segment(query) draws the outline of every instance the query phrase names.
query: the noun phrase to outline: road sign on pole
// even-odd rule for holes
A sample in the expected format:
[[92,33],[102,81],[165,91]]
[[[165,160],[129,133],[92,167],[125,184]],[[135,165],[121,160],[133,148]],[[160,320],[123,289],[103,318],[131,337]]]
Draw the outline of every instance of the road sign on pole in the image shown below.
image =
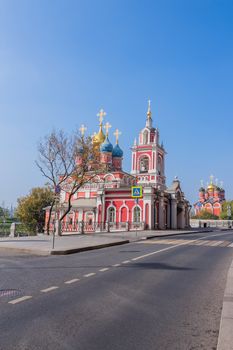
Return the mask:
[[141,198],[143,197],[142,192],[142,186],[132,186],[131,189],[131,197],[134,198]]

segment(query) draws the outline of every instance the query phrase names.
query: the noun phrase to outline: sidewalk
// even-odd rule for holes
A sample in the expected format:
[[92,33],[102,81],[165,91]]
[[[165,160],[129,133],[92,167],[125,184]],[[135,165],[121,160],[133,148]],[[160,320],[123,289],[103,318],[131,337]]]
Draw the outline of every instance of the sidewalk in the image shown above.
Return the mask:
[[233,348],[233,260],[228,271],[226,286],[223,301],[223,305],[220,326],[217,350],[232,350]]
[[28,237],[0,238],[0,253],[1,255],[1,250],[28,254],[41,255],[63,255],[75,253],[118,245],[125,244],[144,239],[149,239],[157,237],[171,236],[185,234],[190,234],[204,232],[210,232],[210,230],[183,230],[163,231],[157,231],[119,232],[87,234],[83,235],[79,234],[73,235],[56,236],[55,239],[54,250],[53,247],[53,237],[45,235],[31,236]]

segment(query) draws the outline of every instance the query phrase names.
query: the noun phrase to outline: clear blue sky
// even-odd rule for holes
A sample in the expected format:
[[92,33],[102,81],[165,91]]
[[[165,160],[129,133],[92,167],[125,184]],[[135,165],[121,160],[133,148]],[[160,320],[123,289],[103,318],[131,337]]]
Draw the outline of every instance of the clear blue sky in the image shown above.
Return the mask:
[[201,178],[206,182],[211,173],[224,182],[227,198],[233,199],[232,177],[233,169],[232,155],[233,111],[233,2],[222,0],[169,0],[91,0],[79,1],[63,0],[0,0],[0,154],[1,164],[0,187],[0,204],[4,200],[7,205],[14,204],[19,196],[26,195],[32,187],[42,185],[44,181],[34,163],[37,156],[37,141],[55,127],[69,132],[85,122],[90,133],[98,129],[96,113],[102,106],[108,114],[107,119],[113,126],[111,133],[117,126],[122,132],[120,143],[124,151],[124,169],[130,170],[130,146],[145,122],[148,97],[152,100],[153,124],[158,127],[167,152],[166,166],[167,184],[171,182],[175,175],[179,176],[187,198],[193,203],[196,199]]

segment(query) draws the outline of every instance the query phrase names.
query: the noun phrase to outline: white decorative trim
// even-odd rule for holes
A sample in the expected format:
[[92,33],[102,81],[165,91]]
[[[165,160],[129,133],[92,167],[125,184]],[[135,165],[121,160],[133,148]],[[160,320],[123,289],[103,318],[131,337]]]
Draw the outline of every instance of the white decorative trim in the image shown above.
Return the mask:
[[116,224],[116,207],[114,205],[110,204],[110,205],[107,209],[107,216],[106,214],[107,218],[107,222],[109,222],[109,211],[112,207],[114,209],[115,213],[115,221],[114,221]]

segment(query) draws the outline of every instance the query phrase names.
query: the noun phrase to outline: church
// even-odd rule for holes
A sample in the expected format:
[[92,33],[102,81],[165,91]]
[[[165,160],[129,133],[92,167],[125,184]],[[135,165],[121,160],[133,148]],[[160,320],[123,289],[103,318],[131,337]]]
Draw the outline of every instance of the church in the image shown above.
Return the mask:
[[[122,170],[123,152],[119,143],[120,132],[118,128],[114,134],[116,139],[114,147],[109,138],[109,130],[110,126],[108,122],[103,127],[103,120],[106,114],[102,109],[98,114],[99,120],[99,132],[93,135],[92,142],[98,148],[100,163],[107,166],[108,170],[95,176],[94,181],[87,182],[75,195],[72,199],[72,209],[62,222],[62,233],[77,232],[123,231],[136,230],[150,230],[183,229],[189,227],[189,219],[190,205],[181,189],[180,182],[176,176],[170,187],[166,185],[165,166],[166,151],[160,141],[160,137],[158,128],[153,127],[150,100],[145,118],[145,125],[140,132],[138,138],[134,142],[131,149],[131,173]],[[136,185],[141,186],[142,196],[136,200],[132,197],[131,188]],[[66,192],[62,191],[60,195],[60,216],[67,200]],[[78,150],[77,165],[82,165],[82,150]],[[80,130],[83,135],[86,130],[83,125]],[[48,212],[45,217],[48,218]]]
[[195,215],[199,216],[202,211],[207,211],[212,214],[218,217],[219,217],[221,212],[222,212],[222,205],[225,201],[225,191],[223,187],[223,183],[221,182],[219,187],[218,183],[214,184],[213,180],[214,178],[212,174],[210,177],[210,183],[208,183],[206,188],[204,188],[203,183],[203,181],[201,181],[201,187],[199,190],[199,199],[194,205]]

